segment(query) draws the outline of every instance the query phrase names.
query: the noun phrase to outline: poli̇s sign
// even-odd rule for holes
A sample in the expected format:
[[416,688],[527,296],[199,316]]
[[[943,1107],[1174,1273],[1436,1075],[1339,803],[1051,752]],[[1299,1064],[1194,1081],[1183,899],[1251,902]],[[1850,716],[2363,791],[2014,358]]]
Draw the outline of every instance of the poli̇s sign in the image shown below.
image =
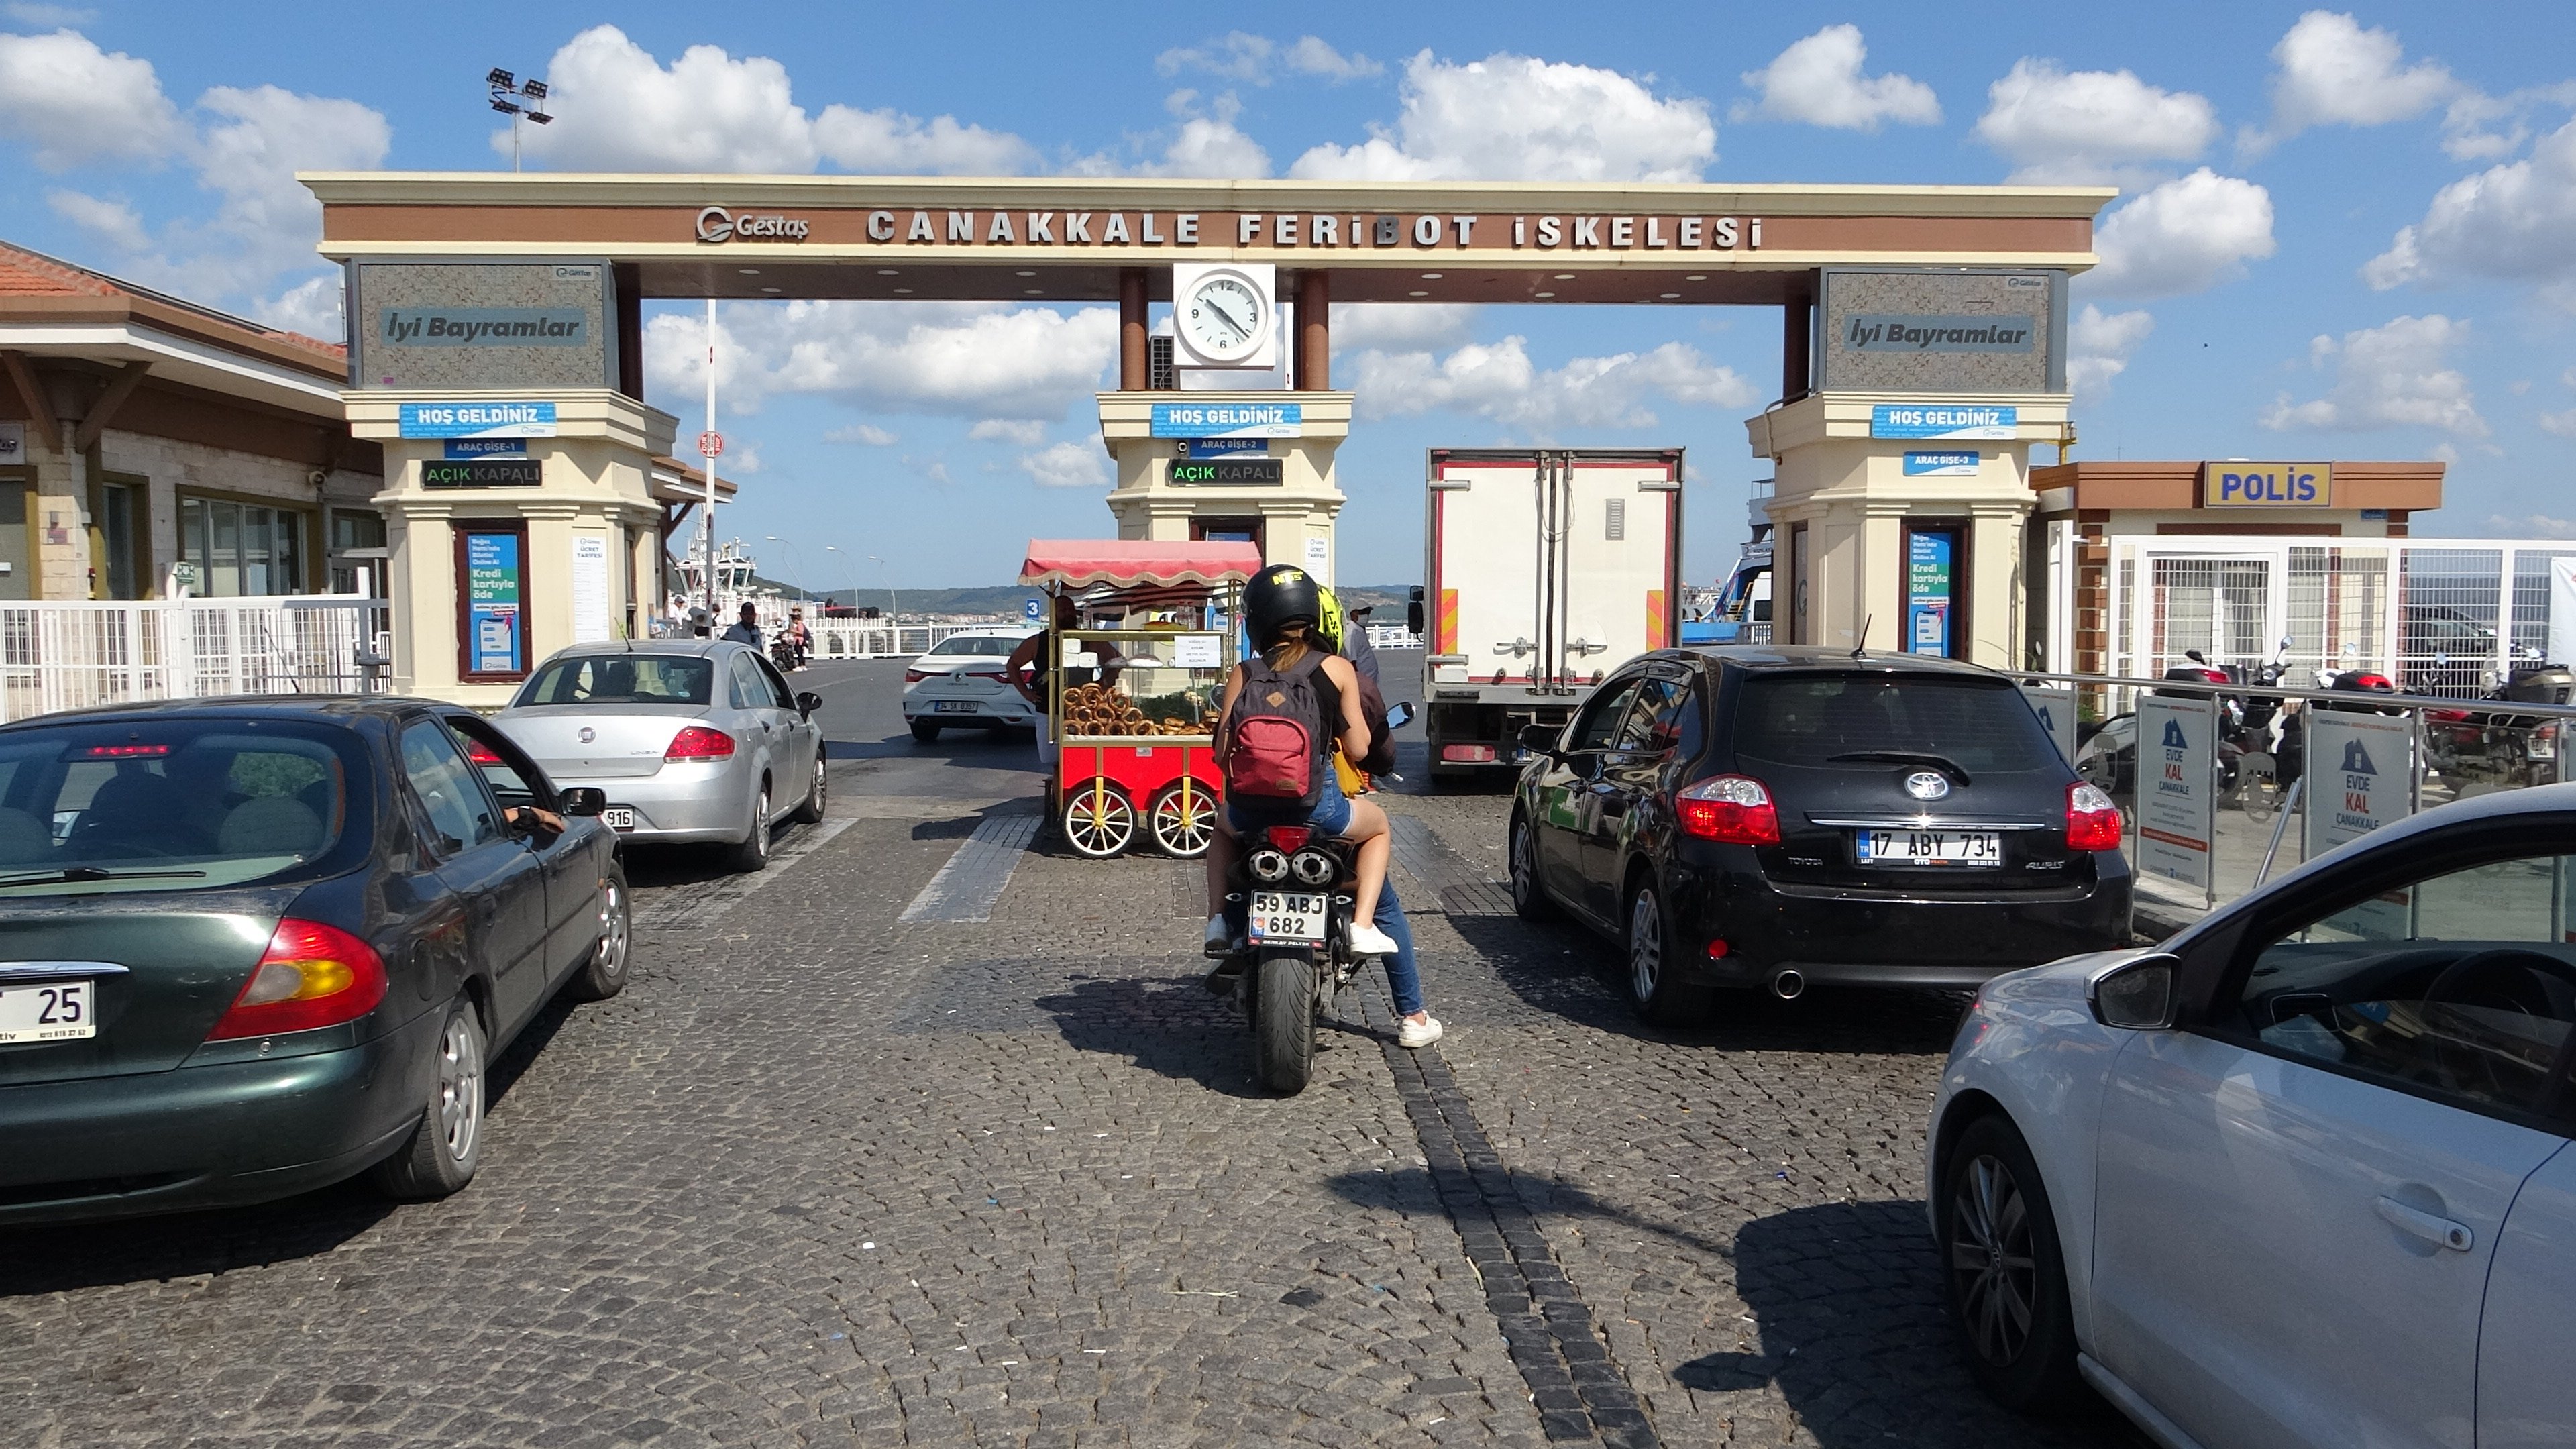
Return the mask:
[[2323,463],[2277,463],[2205,462],[2202,507],[2331,508],[2331,465]]

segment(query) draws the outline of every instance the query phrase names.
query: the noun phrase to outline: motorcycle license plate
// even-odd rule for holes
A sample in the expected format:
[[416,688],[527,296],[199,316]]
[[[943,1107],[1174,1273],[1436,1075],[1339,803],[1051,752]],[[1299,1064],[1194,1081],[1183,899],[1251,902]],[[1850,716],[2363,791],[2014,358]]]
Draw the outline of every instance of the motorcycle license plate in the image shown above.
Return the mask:
[[636,816],[632,807],[609,807],[601,811],[600,818],[603,824],[614,831],[632,831],[636,826]]
[[978,705],[972,701],[936,701],[934,707],[934,712],[940,714],[974,714]]
[[2000,866],[2000,835],[1993,832],[1893,830],[1864,830],[1855,833],[1856,858],[1863,865],[1991,868]]
[[96,1033],[92,1010],[94,983],[84,980],[44,984],[0,990],[0,1045],[95,1037]]
[[1248,939],[1254,944],[1300,944],[1318,946],[1326,944],[1328,898],[1322,894],[1258,890],[1252,893],[1248,923]]

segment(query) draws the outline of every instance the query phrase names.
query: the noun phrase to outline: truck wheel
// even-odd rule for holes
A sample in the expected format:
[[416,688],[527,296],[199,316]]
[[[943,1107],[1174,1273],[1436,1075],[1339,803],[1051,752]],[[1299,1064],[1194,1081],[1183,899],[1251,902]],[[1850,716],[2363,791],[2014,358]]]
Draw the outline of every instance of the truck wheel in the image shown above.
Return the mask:
[[1560,919],[1561,913],[1553,901],[1547,897],[1539,876],[1535,852],[1535,833],[1525,817],[1515,813],[1510,824],[1508,869],[1511,895],[1518,915],[1529,922],[1544,922]]
[[1316,977],[1319,968],[1300,951],[1284,949],[1264,953],[1257,966],[1257,1006],[1253,1027],[1256,1074],[1267,1088],[1283,1095],[1295,1095],[1309,1085],[1315,1049],[1318,1000]]
[[1668,1027],[1687,1027],[1702,1024],[1711,1013],[1713,998],[1709,988],[1680,980],[1679,963],[1675,957],[1673,933],[1652,878],[1641,881],[1632,892],[1626,940],[1630,997],[1638,1015],[1651,1024]]

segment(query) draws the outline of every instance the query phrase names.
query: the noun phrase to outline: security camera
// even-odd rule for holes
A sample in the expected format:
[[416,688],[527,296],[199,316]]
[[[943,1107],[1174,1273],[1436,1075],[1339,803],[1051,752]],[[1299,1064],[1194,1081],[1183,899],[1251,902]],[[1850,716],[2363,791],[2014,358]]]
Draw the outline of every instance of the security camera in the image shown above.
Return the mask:
[[326,481],[327,475],[326,471],[321,469],[308,470],[307,477],[308,483],[318,487]]

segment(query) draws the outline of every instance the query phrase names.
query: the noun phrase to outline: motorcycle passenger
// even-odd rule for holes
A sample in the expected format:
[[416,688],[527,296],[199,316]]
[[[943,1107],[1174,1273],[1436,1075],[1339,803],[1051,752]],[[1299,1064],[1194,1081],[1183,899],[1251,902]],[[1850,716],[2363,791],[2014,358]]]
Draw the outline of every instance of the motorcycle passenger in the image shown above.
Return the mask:
[[[1211,953],[1229,952],[1238,945],[1225,911],[1225,890],[1237,850],[1236,835],[1277,826],[1304,825],[1356,844],[1354,910],[1347,938],[1353,955],[1390,957],[1390,976],[1412,964],[1410,950],[1376,925],[1391,853],[1391,837],[1385,813],[1371,801],[1349,799],[1328,767],[1318,781],[1312,806],[1229,797],[1225,816],[1209,850],[1207,875],[1210,915],[1203,942]],[[1313,576],[1292,566],[1279,565],[1263,570],[1246,586],[1244,618],[1254,645],[1271,672],[1307,676],[1323,717],[1313,722],[1313,735],[1337,741],[1348,756],[1366,755],[1371,740],[1358,677],[1350,661],[1328,652],[1316,630],[1323,609]],[[1416,1047],[1437,1039],[1440,1029],[1420,1007],[1417,980],[1396,983],[1403,1044]],[[1238,665],[1227,682],[1219,712],[1223,721],[1214,748],[1221,769],[1233,744],[1234,709],[1250,675],[1249,665]]]
[[803,616],[801,607],[791,608],[789,621],[784,630],[784,636],[791,649],[795,667],[801,669],[811,658],[811,632]]

